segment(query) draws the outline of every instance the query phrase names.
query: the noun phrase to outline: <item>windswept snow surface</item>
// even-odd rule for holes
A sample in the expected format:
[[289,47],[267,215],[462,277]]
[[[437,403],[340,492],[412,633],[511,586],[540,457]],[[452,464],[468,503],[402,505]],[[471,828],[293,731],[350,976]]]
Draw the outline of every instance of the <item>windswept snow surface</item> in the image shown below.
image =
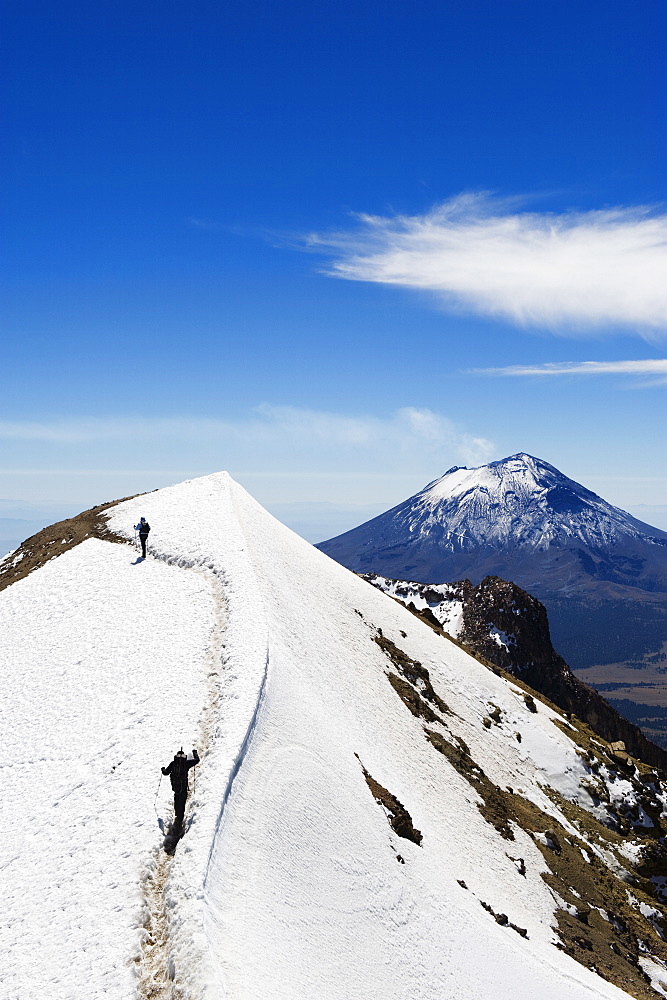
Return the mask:
[[[492,781],[523,788],[547,813],[554,808],[538,786],[551,778],[576,794],[582,763],[569,741],[553,724],[547,708],[530,714],[519,691],[415,619],[406,610],[317,551],[272,518],[225,475],[221,473],[116,506],[109,517],[112,529],[121,530],[143,513],[153,526],[151,541],[157,556],[185,565],[208,565],[226,586],[225,683],[220,696],[218,732],[199,775],[198,791],[205,801],[177,852],[168,891],[176,981],[187,997],[211,1000],[348,1000],[443,1000],[542,998],[553,1000],[626,996],[555,949],[552,922],[556,902],[539,874],[545,863],[533,841],[518,829],[512,849],[480,815],[471,786],[434,750],[387,680],[388,659],[373,640],[377,626],[429,669],[441,695],[460,717],[453,722]],[[405,805],[424,838],[420,847],[395,835],[366,784],[360,764]],[[480,905],[481,899],[528,931],[528,940],[496,922]],[[505,722],[490,733],[480,724],[491,700],[502,709]],[[507,853],[525,858],[528,877],[522,877]],[[513,735],[518,725],[525,737],[519,748]]]
[[[200,717],[207,700],[206,665],[217,609],[208,579],[155,561],[137,563],[133,548],[90,539],[0,593],[0,658],[3,694],[0,703],[0,730],[3,742],[2,779],[2,839],[0,849],[0,996],[9,1000],[92,1000],[97,997],[126,1000],[135,992],[134,963],[138,959],[143,906],[141,881],[160,836],[153,806],[162,764],[166,765],[181,744],[198,738]],[[169,783],[162,779],[159,812],[169,816]]]
[[[338,565],[273,519],[225,474],[217,474],[121,503],[109,512],[110,528],[126,535],[141,514],[152,524],[148,561],[136,564],[130,547],[90,540],[0,594],[5,690],[0,708],[5,748],[3,804],[12,803],[2,847],[2,885],[11,892],[0,913],[4,997],[129,998],[135,994],[131,968],[138,949],[141,919],[141,875],[161,843],[153,807],[158,765],[194,733],[204,733],[202,764],[166,889],[170,966],[176,988],[185,1000],[532,1000],[619,1000],[627,995],[554,948],[554,896],[540,876],[546,864],[534,841],[518,827],[510,844],[481,816],[475,791],[425,739],[421,722],[411,715],[386,678],[392,664],[374,640],[378,630],[428,669],[437,692],[454,712],[446,720],[493,782],[514,787],[552,814],[555,808],[539,786],[550,784],[576,800],[583,762],[544,704],[530,713],[519,689],[431,630],[400,605]],[[404,805],[423,837],[421,847],[396,835],[364,779],[362,767]],[[495,921],[482,901],[528,932],[527,939]],[[481,724],[491,704],[500,707],[502,722],[488,730]],[[222,610],[225,618],[222,650],[214,641]],[[525,878],[509,855],[525,860]],[[168,794],[157,811],[168,817]]]

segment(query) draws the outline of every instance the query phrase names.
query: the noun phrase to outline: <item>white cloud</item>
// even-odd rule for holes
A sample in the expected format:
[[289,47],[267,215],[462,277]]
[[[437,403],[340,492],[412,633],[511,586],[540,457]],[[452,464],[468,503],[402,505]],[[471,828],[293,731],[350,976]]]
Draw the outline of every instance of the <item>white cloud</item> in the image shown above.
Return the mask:
[[[420,454],[444,451],[454,453],[457,457],[473,463],[486,462],[491,454],[494,446],[488,440],[467,433],[446,417],[427,409],[408,407],[399,409],[391,416],[384,418],[365,415],[350,417],[335,413],[288,407],[275,407],[263,406],[260,411],[268,433],[306,445],[320,443],[359,450],[394,450],[407,454],[416,449]],[[245,432],[256,433],[257,424],[248,426]]]
[[188,455],[217,455],[219,459],[214,468],[233,464],[268,468],[283,467],[319,468],[331,461],[336,468],[374,465],[383,467],[396,461],[434,463],[455,459],[477,464],[488,461],[494,446],[483,437],[472,435],[444,416],[427,409],[405,407],[386,417],[367,415],[350,415],[286,406],[279,407],[263,405],[248,417],[231,420],[199,418],[150,418],[106,419],[92,418],[47,422],[0,422],[0,438],[22,442],[30,441],[79,449],[88,444],[102,448],[105,442],[126,448],[134,443],[144,453],[157,454],[167,445],[173,454],[180,449]]
[[49,442],[55,444],[74,444],[88,442],[130,439],[140,434],[152,437],[168,435],[181,436],[218,425],[216,421],[161,418],[155,419],[146,419],[138,417],[125,419],[85,418],[36,422],[30,421],[0,421],[0,439],[13,439]]
[[308,247],[334,255],[327,273],[341,278],[397,285],[436,293],[447,307],[510,320],[525,326],[540,326],[563,332],[585,331],[597,327],[634,327],[641,336],[650,337],[667,330],[667,215],[641,206],[559,214],[518,211],[517,202],[493,200],[484,194],[459,196],[420,216],[358,216],[361,227],[344,233],[312,234],[306,240]]
[[[536,365],[517,365],[491,368],[469,369],[467,373],[474,374],[504,376],[536,376],[545,375],[549,376],[568,375],[638,375],[656,375],[667,376],[667,359],[654,359],[652,360],[632,360],[605,362],[596,361],[574,362],[555,362]],[[659,379],[646,384],[660,384],[664,379]]]

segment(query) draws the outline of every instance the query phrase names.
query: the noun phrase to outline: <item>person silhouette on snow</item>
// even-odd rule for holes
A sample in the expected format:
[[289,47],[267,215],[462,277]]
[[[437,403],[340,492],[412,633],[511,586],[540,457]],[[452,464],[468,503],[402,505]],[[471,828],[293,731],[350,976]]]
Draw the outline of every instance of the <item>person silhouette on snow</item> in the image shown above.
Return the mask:
[[142,558],[146,559],[146,544],[148,535],[150,531],[150,526],[144,517],[141,517],[139,523],[133,527],[134,529],[139,532],[139,538],[141,542],[142,550]]
[[188,776],[189,770],[197,765],[200,759],[195,748],[192,752],[193,759],[189,761],[182,748],[176,754],[168,766],[160,768],[163,775],[169,775],[174,795],[174,803],[176,826],[180,827],[183,822],[186,801],[188,793]]

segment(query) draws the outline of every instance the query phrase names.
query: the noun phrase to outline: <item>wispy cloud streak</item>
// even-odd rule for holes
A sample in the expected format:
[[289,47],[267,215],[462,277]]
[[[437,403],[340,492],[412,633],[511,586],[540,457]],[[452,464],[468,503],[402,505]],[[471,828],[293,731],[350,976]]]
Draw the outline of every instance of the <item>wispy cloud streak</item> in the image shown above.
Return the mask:
[[234,420],[187,418],[84,419],[47,422],[0,422],[0,439],[39,442],[67,447],[107,442],[131,442],[140,437],[143,443],[165,441],[233,451],[250,457],[261,455],[290,461],[298,457],[321,462],[326,456],[346,454],[362,461],[389,463],[397,457],[432,456],[435,461],[450,455],[471,463],[484,463],[493,453],[493,445],[485,438],[471,434],[447,417],[427,409],[405,407],[384,418],[367,414],[351,415],[286,406],[279,407],[264,405],[247,417]]
[[466,370],[468,374],[499,376],[525,376],[600,375],[661,375],[667,377],[667,359],[655,359],[653,360],[632,360],[605,362],[597,361],[546,363],[539,365],[517,365],[502,367],[479,368]]
[[459,196],[420,216],[357,216],[360,225],[353,231],[311,235],[305,240],[308,248],[329,254],[333,259],[326,272],[339,278],[396,285],[436,293],[446,307],[504,319],[525,326],[539,326],[569,334],[601,327],[630,327],[646,338],[667,331],[667,214],[643,206],[558,214],[519,211],[517,201],[500,201],[481,194]]

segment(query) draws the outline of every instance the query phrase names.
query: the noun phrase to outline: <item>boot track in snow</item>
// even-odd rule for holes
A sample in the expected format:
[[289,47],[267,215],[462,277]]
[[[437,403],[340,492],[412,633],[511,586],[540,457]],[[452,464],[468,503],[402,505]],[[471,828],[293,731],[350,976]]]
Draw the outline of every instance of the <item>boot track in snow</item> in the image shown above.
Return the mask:
[[[174,981],[176,973],[174,961],[170,951],[170,930],[167,900],[170,876],[179,842],[186,836],[193,819],[192,813],[197,811],[196,780],[194,776],[193,785],[188,796],[186,816],[181,828],[177,829],[174,821],[159,820],[160,829],[164,834],[154,850],[142,882],[144,909],[141,955],[138,965],[138,993],[142,1000],[182,1000],[184,994]],[[213,571],[192,565],[189,570],[204,575],[210,584],[216,611],[216,621],[211,635],[208,662],[208,701],[202,712],[198,740],[202,765],[215,734],[220,714],[220,693],[219,686],[224,646],[223,637],[226,618],[226,605],[222,583]]]

